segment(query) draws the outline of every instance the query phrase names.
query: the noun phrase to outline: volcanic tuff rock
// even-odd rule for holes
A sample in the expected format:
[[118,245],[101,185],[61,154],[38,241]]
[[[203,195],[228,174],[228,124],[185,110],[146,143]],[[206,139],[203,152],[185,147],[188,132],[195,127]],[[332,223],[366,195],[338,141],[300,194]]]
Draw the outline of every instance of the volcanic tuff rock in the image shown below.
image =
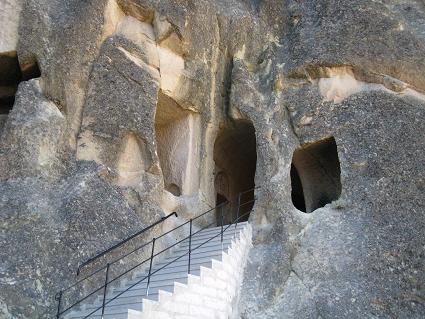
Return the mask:
[[[425,6],[422,0],[322,0],[318,1],[272,0],[101,0],[6,0],[0,4],[1,31],[0,57],[15,51],[22,71],[37,66],[42,74],[39,78],[20,81],[12,109],[0,108],[0,260],[0,318],[51,318],[55,310],[55,293],[73,282],[75,266],[87,257],[175,210],[183,221],[215,205],[218,189],[231,197],[251,183],[239,172],[225,176],[214,157],[225,161],[239,147],[249,150],[248,138],[226,138],[234,133],[240,137],[255,128],[256,158],[244,153],[239,166],[246,172],[256,159],[255,183],[257,200],[249,218],[254,230],[254,243],[245,272],[239,309],[241,318],[425,318],[425,237],[424,233],[425,147]],[[334,137],[341,176],[340,195],[308,214],[294,207],[291,197],[291,166],[293,153]],[[144,238],[160,233],[158,228]],[[6,86],[0,83],[0,95]]]

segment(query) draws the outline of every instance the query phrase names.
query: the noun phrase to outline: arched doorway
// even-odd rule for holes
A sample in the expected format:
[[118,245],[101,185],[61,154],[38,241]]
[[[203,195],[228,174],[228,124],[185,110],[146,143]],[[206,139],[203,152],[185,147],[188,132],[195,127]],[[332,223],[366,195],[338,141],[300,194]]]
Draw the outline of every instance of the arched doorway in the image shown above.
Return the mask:
[[[224,210],[224,223],[227,224],[235,220],[238,213],[242,217],[240,221],[247,220],[250,212],[253,206],[254,193],[253,189],[255,185],[254,181],[255,175],[257,155],[256,150],[256,139],[254,125],[249,121],[243,120],[239,120],[232,123],[220,131],[216,139],[214,146],[215,177],[216,205],[225,198],[231,203]],[[238,193],[245,192],[241,198],[241,205],[239,211],[237,201]],[[218,217],[217,224],[221,223]]]

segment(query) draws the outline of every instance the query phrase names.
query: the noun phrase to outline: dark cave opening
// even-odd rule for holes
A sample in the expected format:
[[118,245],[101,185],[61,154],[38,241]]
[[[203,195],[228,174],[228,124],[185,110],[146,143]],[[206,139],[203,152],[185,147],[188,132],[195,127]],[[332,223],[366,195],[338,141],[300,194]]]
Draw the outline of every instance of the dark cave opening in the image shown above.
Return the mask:
[[291,168],[291,194],[293,205],[298,209],[304,212],[309,213],[339,198],[341,191],[340,166],[335,139],[331,137],[299,148],[294,151]]
[[28,65],[21,69],[16,51],[0,52],[0,115],[7,115],[13,107],[16,93],[19,83],[33,78],[40,77],[41,74],[37,62]]
[[[232,123],[220,131],[216,139],[214,146],[215,178],[215,191],[217,195],[217,203],[224,198],[228,199],[229,203],[224,209],[224,223],[229,224],[237,218],[237,214],[245,216],[239,220],[244,221],[248,219],[251,210],[254,204],[254,190],[250,191],[243,194],[240,199],[241,205],[238,211],[238,194],[254,188],[255,184],[254,180],[255,176],[257,156],[255,129],[251,121],[239,120]],[[217,222],[219,225],[222,221],[218,219]]]
[[290,170],[291,180],[292,190],[291,195],[292,201],[294,205],[297,209],[302,211],[305,212],[306,210],[302,185],[301,180],[297,171],[294,165],[292,163],[291,166],[291,172]]

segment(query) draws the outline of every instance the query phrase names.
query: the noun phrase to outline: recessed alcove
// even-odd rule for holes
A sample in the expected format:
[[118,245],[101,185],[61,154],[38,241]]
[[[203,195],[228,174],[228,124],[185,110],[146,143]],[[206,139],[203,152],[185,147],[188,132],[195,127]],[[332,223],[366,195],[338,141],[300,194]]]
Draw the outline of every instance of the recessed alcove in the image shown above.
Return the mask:
[[166,190],[176,196],[185,195],[191,195],[198,191],[199,179],[198,175],[199,167],[200,119],[198,114],[184,109],[161,91],[159,93],[155,121],[155,126],[157,150],[164,181],[164,186]]
[[[257,155],[255,130],[252,122],[244,120],[238,120],[231,123],[221,130],[216,139],[214,146],[215,178],[216,205],[226,200],[230,202],[223,210],[225,225],[235,220],[237,213],[237,200],[238,194],[254,188],[255,185],[254,180],[255,176]],[[249,212],[253,208],[254,190],[244,193],[241,199],[241,203],[250,202],[240,207],[239,217]],[[217,224],[221,223],[220,215],[222,211],[217,211]],[[249,216],[247,215],[240,221],[247,220]]]
[[165,185],[165,189],[175,196],[177,196],[177,197],[181,195],[181,192],[180,187],[173,183],[172,183],[168,185]]
[[311,143],[301,147],[294,152],[292,162],[290,175],[291,177],[291,195],[294,206],[298,209],[304,212],[309,213],[339,198],[341,192],[340,165],[335,138],[331,137],[314,143]]

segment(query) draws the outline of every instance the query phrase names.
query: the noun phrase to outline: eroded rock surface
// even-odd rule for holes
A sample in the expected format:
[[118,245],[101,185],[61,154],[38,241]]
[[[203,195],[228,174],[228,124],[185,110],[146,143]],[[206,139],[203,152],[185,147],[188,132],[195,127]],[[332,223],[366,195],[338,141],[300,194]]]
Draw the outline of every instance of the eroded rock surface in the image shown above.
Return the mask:
[[[53,318],[56,306],[55,293],[74,282],[76,266],[88,257],[175,210],[183,221],[215,206],[218,202],[256,185],[256,201],[249,218],[254,230],[254,243],[245,272],[238,312],[241,318],[424,318],[425,314],[425,221],[424,215],[425,168],[425,6],[422,0],[254,1],[245,0],[195,1],[155,0],[29,1],[7,1],[0,6],[1,29],[0,56],[17,56],[22,76],[17,90],[1,82],[1,97],[14,97],[13,109],[0,108],[0,138],[0,318]],[[330,166],[327,157],[321,154],[311,163],[319,144],[328,141],[336,144],[336,158]],[[142,241],[179,222],[174,220],[146,235]],[[235,217],[235,201],[225,214],[228,221]],[[295,183],[301,183],[305,191],[294,195]],[[249,151],[255,134],[256,157]],[[290,168],[297,168],[300,181],[296,182]],[[304,201],[304,209],[298,205],[296,195]],[[124,262],[128,267],[135,259]]]

